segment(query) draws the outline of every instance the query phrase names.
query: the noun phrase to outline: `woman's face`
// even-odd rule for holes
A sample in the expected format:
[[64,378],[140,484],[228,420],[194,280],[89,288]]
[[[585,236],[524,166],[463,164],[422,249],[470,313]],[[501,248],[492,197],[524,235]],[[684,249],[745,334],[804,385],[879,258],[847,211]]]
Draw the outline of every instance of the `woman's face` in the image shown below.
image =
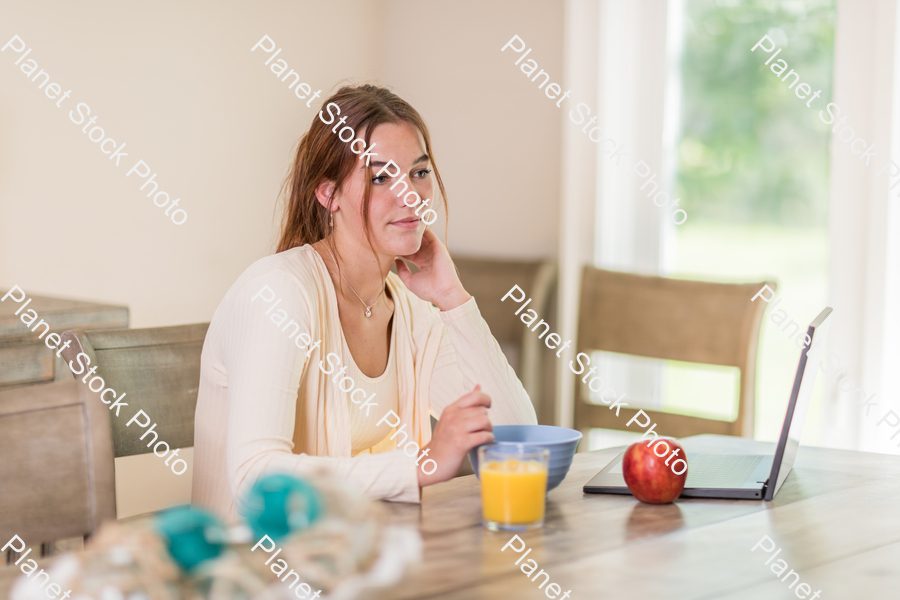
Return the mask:
[[[369,226],[373,248],[380,254],[392,256],[413,254],[419,249],[425,229],[423,221],[426,209],[433,206],[433,180],[430,159],[425,150],[424,140],[415,126],[407,122],[380,124],[374,129],[369,146],[377,156],[371,157],[369,168],[365,163],[366,159],[356,160],[352,171],[335,197],[335,204],[339,209],[334,214],[336,230],[359,240],[362,245],[367,245],[362,210],[366,178],[370,178],[372,183],[369,211]],[[410,207],[404,204],[404,197],[414,190],[421,200],[418,205]],[[392,165],[380,175],[376,174],[391,159],[399,170]],[[412,205],[416,198],[410,194],[407,202]],[[356,137],[363,137],[366,131],[359,131]],[[427,199],[428,205],[421,207]]]

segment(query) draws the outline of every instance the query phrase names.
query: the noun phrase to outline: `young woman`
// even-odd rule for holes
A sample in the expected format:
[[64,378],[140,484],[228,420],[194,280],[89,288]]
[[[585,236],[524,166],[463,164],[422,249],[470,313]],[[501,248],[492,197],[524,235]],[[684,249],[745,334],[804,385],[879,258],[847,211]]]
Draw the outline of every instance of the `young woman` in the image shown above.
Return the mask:
[[[251,486],[263,473],[286,472],[300,476],[320,468],[356,482],[373,498],[418,503],[421,487],[454,477],[470,448],[493,441],[492,424],[537,423],[533,406],[471,298],[462,286],[446,248],[425,224],[414,191],[422,202],[446,195],[433,157],[428,129],[415,109],[387,89],[366,85],[342,88],[327,101],[300,142],[288,181],[283,227],[277,253],[256,262],[233,285],[214,314],[203,348],[195,428],[193,502],[234,521]],[[429,414],[439,419],[432,434]],[[414,274],[399,256],[419,268]],[[378,172],[390,160],[390,168],[379,176]],[[389,270],[395,263],[399,276]]]

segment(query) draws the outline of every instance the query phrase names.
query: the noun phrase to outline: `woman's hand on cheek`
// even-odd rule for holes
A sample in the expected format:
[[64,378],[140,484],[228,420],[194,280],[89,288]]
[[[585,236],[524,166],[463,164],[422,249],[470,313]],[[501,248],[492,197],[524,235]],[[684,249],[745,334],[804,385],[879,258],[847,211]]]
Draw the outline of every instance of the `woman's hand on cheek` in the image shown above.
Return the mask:
[[425,474],[421,468],[417,471],[419,486],[424,486],[452,479],[457,473],[468,451],[472,448],[493,441],[492,426],[488,417],[488,409],[491,404],[490,397],[482,392],[479,384],[474,391],[463,396],[445,409],[435,427],[431,441],[426,447],[429,451],[428,458],[434,460],[438,467],[432,474]]
[[431,229],[425,228],[421,246],[416,253],[402,257],[417,266],[419,270],[414,275],[402,260],[395,259],[398,274],[406,286],[418,297],[434,304],[443,312],[460,306],[471,298],[460,282],[448,251]]

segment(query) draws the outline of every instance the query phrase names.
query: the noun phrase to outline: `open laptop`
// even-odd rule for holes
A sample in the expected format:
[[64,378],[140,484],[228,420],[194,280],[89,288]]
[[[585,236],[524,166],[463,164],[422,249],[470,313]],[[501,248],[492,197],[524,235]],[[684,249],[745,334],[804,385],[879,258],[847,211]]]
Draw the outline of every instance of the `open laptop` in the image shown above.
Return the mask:
[[[797,452],[804,422],[810,402],[818,368],[814,363],[807,369],[809,358],[814,359],[820,355],[827,337],[827,320],[833,309],[827,306],[809,325],[807,333],[812,341],[807,352],[802,350],[779,442],[774,455],[746,455],[687,453],[688,475],[681,497],[772,500],[791,471]],[[630,494],[623,477],[622,467],[623,451],[583,487],[585,493],[601,493]]]

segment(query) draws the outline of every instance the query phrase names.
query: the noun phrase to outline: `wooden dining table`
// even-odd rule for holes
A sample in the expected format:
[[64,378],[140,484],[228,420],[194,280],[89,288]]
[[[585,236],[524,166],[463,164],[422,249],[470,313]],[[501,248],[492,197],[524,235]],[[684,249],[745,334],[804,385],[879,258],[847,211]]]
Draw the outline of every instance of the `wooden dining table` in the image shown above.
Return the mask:
[[[543,528],[518,534],[532,552],[528,554],[572,600],[685,599],[763,600],[800,597],[807,591],[798,587],[803,582],[822,599],[898,598],[900,586],[900,513],[893,512],[900,504],[900,456],[801,446],[793,469],[773,501],[682,499],[668,505],[648,505],[626,495],[583,494],[582,486],[624,448],[578,453],[563,483],[549,493]],[[387,504],[392,522],[418,527],[424,542],[424,557],[400,583],[378,596],[378,600],[417,600],[538,599],[550,597],[537,585],[547,579],[543,576],[535,583],[514,563],[523,555],[503,548],[515,534],[488,531],[481,524],[480,489],[473,474],[423,489],[422,505]],[[727,454],[774,453],[774,444],[726,436],[702,435],[681,439],[687,452],[715,452]],[[770,568],[780,559],[800,575],[782,582]],[[763,552],[770,544],[751,550],[766,535],[782,550],[768,566],[764,563],[777,552]]]
[[[686,599],[762,600],[797,598],[796,589],[804,582],[823,599],[897,599],[900,586],[900,514],[894,512],[900,497],[900,456],[800,446],[793,470],[772,502],[735,500],[681,499],[666,505],[646,505],[627,495],[583,494],[583,485],[625,448],[614,448],[576,454],[565,480],[548,495],[543,528],[517,534],[531,550],[527,557],[535,561],[569,600]],[[489,531],[482,526],[479,483],[473,474],[423,489],[422,504],[383,503],[392,523],[418,528],[424,541],[423,561],[411,568],[401,582],[366,600],[509,600],[537,600],[551,596],[537,586],[547,578],[534,582],[514,563],[524,554],[512,551],[521,544],[501,550],[516,534]],[[774,444],[727,436],[701,435],[680,440],[687,452],[773,453]],[[783,583],[769,568],[780,558],[800,576]],[[18,568],[0,566],[0,599],[5,599]],[[766,535],[781,550],[768,567],[765,562],[776,553],[752,549]]]

